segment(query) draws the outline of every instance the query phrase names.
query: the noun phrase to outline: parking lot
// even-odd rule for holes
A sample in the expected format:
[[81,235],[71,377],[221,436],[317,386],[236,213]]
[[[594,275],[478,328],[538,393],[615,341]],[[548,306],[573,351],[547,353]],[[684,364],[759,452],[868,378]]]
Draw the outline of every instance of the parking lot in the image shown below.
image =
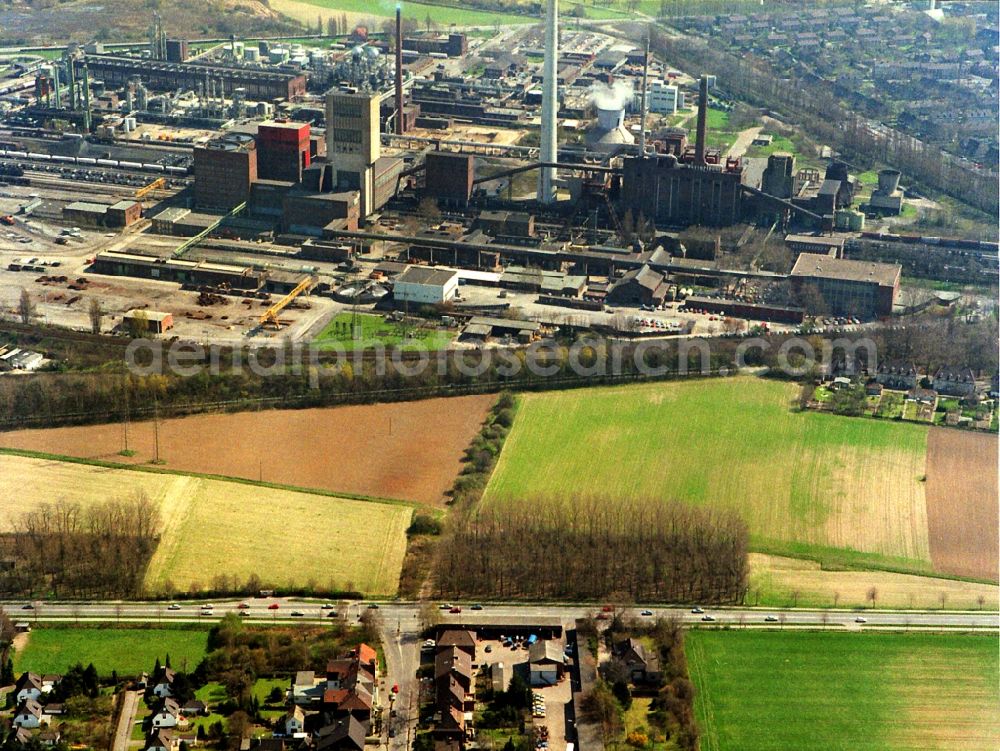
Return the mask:
[[[572,701],[572,692],[570,679],[567,673],[557,684],[550,686],[542,686],[532,687],[534,702],[532,714],[536,748],[540,751],[564,751],[566,744],[566,705]],[[500,640],[480,640],[477,646],[477,661],[479,665],[487,668],[496,663],[502,663],[506,666],[517,666],[515,670],[523,670],[527,680],[528,671],[528,656],[527,639],[523,639],[506,644]],[[564,637],[554,641],[565,654],[566,644]],[[566,654],[567,663],[573,659],[573,655]]]

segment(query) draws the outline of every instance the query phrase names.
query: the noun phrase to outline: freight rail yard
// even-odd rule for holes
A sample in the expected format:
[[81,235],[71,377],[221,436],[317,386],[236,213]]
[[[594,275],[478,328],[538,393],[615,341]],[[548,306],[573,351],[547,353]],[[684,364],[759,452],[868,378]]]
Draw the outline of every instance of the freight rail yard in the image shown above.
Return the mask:
[[559,26],[554,5],[545,25],[506,28],[491,37],[411,31],[397,12],[395,33],[371,34],[364,27],[320,44],[240,41],[197,47],[172,37],[154,15],[144,49],[106,51],[101,44],[71,45],[54,60],[26,58],[9,73],[0,132],[0,304],[8,317],[24,316],[24,294],[34,315],[47,323],[84,330],[135,333],[135,318],[159,320],[153,332],[204,342],[334,339],[342,345],[361,346],[357,312],[375,312],[387,322],[370,341],[403,331],[401,343],[475,347],[588,329],[616,337],[711,336],[771,330],[854,326],[904,313],[928,302],[907,288],[903,278],[964,287],[964,301],[977,310],[992,304],[976,291],[996,283],[997,243],[906,233],[904,217],[933,202],[915,195],[896,169],[861,176],[831,153],[786,153],[772,117],[738,130],[727,124],[734,104],[712,75],[681,71],[682,61],[659,60],[642,45],[590,28],[546,34]]

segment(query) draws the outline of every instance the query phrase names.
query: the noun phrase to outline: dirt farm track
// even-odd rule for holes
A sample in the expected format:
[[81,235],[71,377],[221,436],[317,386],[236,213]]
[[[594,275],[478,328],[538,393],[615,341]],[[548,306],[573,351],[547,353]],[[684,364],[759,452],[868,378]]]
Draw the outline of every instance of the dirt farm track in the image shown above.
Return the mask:
[[996,580],[1000,558],[1000,522],[998,518],[998,489],[995,475],[998,447],[998,437],[941,428],[931,428],[928,438],[926,494],[931,559],[936,570],[948,574]]
[[[461,458],[495,399],[491,394],[395,403],[298,410],[280,410],[192,416],[159,422],[159,455],[165,469],[220,475],[332,491],[440,505],[461,468]],[[124,447],[124,426],[120,423],[0,433],[0,447],[21,449],[125,463],[147,463],[154,459],[156,433],[152,420],[128,425],[128,448],[137,453],[129,458],[120,454]]]

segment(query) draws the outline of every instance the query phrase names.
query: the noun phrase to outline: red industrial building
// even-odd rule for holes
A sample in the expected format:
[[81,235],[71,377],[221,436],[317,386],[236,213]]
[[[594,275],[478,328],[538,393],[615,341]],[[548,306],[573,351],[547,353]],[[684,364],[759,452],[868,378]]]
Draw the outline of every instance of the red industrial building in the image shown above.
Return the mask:
[[256,139],[257,151],[257,174],[259,179],[301,182],[303,172],[311,163],[310,136],[310,125],[306,123],[290,122],[269,122],[259,125]]

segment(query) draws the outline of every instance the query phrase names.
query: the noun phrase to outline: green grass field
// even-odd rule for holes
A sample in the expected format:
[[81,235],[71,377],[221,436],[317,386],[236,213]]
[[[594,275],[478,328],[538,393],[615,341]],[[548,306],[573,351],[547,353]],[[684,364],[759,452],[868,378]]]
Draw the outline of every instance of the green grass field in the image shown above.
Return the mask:
[[998,659],[995,635],[752,631],[692,631],[686,636],[686,648],[691,676],[697,690],[695,708],[703,751],[877,751],[907,751],[956,748],[992,751],[1000,746],[1000,722],[996,710],[1000,697],[997,681]]
[[421,328],[406,326],[393,322],[386,322],[381,315],[359,314],[355,317],[352,313],[344,312],[334,317],[315,338],[314,342],[322,348],[332,348],[339,346],[348,351],[371,348],[376,346],[421,349],[432,351],[444,349],[450,344],[453,338],[453,333],[445,330]]
[[78,662],[85,665],[93,663],[100,675],[107,676],[114,670],[123,676],[132,676],[153,669],[157,656],[162,662],[169,653],[172,666],[179,669],[193,670],[205,654],[208,634],[204,630],[60,628],[38,626],[29,633],[27,647],[15,653],[15,672],[29,670],[41,673],[63,673]]
[[695,381],[524,394],[515,424],[484,496],[486,504],[565,502],[571,493],[607,498],[624,506],[675,500],[734,509],[748,521],[754,549],[848,565],[878,565],[906,570],[930,570],[924,483],[927,429],[921,426],[790,411],[797,394],[796,385],[745,377],[713,381]]

